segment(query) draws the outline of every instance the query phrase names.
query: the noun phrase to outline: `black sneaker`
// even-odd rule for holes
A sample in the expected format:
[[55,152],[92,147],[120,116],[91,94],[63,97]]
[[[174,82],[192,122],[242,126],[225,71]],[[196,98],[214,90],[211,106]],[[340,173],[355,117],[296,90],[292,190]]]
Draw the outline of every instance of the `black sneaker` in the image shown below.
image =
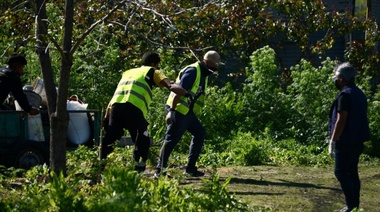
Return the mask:
[[183,173],[186,175],[188,175],[194,177],[201,177],[205,175],[205,173],[200,171],[199,172],[196,168],[194,169],[185,169],[187,170]]
[[140,163],[136,165],[135,166],[134,170],[140,173],[144,172],[146,168],[146,167],[145,163]]

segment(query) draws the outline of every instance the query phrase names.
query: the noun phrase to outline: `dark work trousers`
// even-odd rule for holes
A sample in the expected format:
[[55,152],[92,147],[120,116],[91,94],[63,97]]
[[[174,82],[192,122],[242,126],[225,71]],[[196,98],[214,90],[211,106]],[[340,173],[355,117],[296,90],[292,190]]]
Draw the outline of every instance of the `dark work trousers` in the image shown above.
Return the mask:
[[360,191],[361,183],[359,178],[358,169],[359,157],[363,150],[363,143],[357,144],[340,144],[339,146],[337,142],[335,153],[335,168],[334,172],[336,177],[340,183],[340,184],[345,196],[346,206],[351,209],[356,208],[354,207],[359,207],[360,201]]
[[187,167],[189,169],[195,168],[196,163],[198,159],[203,146],[206,133],[204,128],[195,114],[191,111],[184,115],[180,114],[179,112],[175,112],[176,119],[174,124],[167,125],[167,129],[164,142],[160,152],[157,168],[163,168],[167,167],[169,157],[175,147],[180,140],[185,131],[189,131],[192,135],[192,139],[190,144],[189,151]]
[[124,134],[124,129],[127,129],[131,136],[134,146],[133,156],[136,162],[140,162],[140,157],[144,162],[148,159],[148,155],[150,146],[150,139],[147,130],[148,123],[144,117],[142,111],[135,106],[130,103],[114,103],[111,110],[108,129],[102,142],[101,159],[104,159],[113,151],[115,142],[119,140]]

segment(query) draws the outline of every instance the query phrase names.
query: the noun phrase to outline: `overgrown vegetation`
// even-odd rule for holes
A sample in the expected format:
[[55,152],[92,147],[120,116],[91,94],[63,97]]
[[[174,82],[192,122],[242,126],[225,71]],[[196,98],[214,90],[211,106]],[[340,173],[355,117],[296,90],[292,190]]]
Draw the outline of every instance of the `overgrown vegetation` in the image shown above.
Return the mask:
[[203,179],[203,184],[198,187],[183,185],[184,179],[181,174],[171,179],[165,178],[155,179],[139,174],[133,170],[133,163],[129,159],[131,153],[128,148],[118,148],[108,160],[104,170],[101,170],[101,166],[94,155],[92,149],[83,146],[68,154],[69,161],[68,176],[50,172],[46,166],[38,166],[23,173],[23,178],[19,180],[17,189],[8,183],[18,179],[10,176],[2,179],[1,211],[46,211],[201,211],[212,211],[216,210],[227,211],[248,211],[248,206],[229,193],[227,187],[229,180],[224,182],[220,181],[217,173],[211,173],[210,178]]
[[[326,151],[326,125],[329,106],[337,92],[331,83],[331,75],[335,62],[328,59],[315,69],[307,60],[292,68],[292,82],[284,88],[279,77],[275,59],[275,52],[267,46],[253,53],[251,57],[251,67],[247,69],[247,80],[243,84],[242,90],[235,90],[228,84],[222,88],[214,86],[209,89],[208,101],[201,118],[208,132],[207,141],[198,165],[205,167],[218,167],[232,165],[252,166],[259,165],[297,165],[323,167],[332,163]],[[122,211],[168,211],[177,210],[196,211],[203,210],[208,211],[215,208],[239,211],[248,210],[248,206],[229,194],[227,188],[228,180],[222,184],[216,172],[211,170],[211,177],[204,180],[204,187],[196,188],[180,184],[184,177],[177,173],[173,179],[161,178],[157,181],[140,175],[133,171],[133,164],[130,148],[118,148],[109,158],[105,168],[97,158],[97,147],[91,149],[81,147],[75,151],[70,152],[67,160],[68,172],[67,176],[49,171],[47,167],[37,167],[24,173],[19,171],[17,175],[23,177],[20,187],[15,189],[10,186],[9,181],[15,179],[16,174],[9,178],[4,175],[2,183],[3,188],[2,203],[4,207],[14,211],[23,211],[33,207],[39,211],[62,211],[107,211],[111,210]],[[152,105],[156,113],[151,113],[149,119],[152,123],[150,130],[156,142],[151,151],[150,166],[155,166],[157,153],[164,133],[163,113],[158,112],[163,108],[166,91],[156,89],[155,98],[160,99]],[[177,167],[185,164],[189,138],[187,134],[169,161],[172,167]],[[369,114],[371,128],[377,138],[376,129],[380,127],[377,121],[377,101],[369,101],[370,105]],[[378,146],[375,139],[367,143],[367,149],[361,160],[371,160],[371,156],[378,154],[375,150]],[[369,98],[377,99],[378,93],[367,93]]]
[[[366,31],[366,41],[351,42],[345,54],[345,60],[350,61],[358,71],[357,84],[367,93],[369,109],[368,114],[372,136],[360,161],[375,161],[380,155],[380,94],[377,87],[378,81],[379,54],[376,50],[379,39],[377,24],[373,20],[360,21],[348,13],[328,12],[321,1],[266,2],[253,0],[237,3],[230,1],[220,1],[208,4],[198,3],[199,10],[192,10],[194,2],[186,1],[175,1],[157,5],[152,2],[146,7],[136,3],[127,5],[93,31],[74,55],[68,93],[77,95],[93,109],[103,110],[111,97],[122,72],[139,64],[138,60],[142,52],[153,49],[157,50],[162,58],[161,67],[170,79],[174,79],[178,70],[196,59],[186,49],[198,49],[195,54],[202,55],[204,49],[217,47],[224,59],[236,62],[229,72],[225,77],[211,76],[205,108],[200,118],[207,131],[207,139],[198,165],[206,169],[210,177],[204,179],[201,186],[187,185],[182,174],[175,169],[169,171],[174,178],[161,178],[156,180],[132,171],[134,166],[129,148],[118,148],[110,156],[105,167],[97,158],[97,146],[93,149],[81,147],[67,155],[67,176],[51,172],[48,167],[40,166],[27,171],[3,168],[1,172],[1,194],[0,211],[216,211],[246,211],[253,210],[228,191],[229,179],[222,181],[215,169],[225,166],[241,166],[252,167],[260,165],[325,167],[332,164],[327,154],[327,123],[329,108],[337,92],[331,80],[332,70],[337,61],[327,58],[320,63],[309,59],[314,57],[323,58],[326,51],[333,47],[335,36],[344,36],[356,30]],[[22,5],[22,10],[8,0],[1,3],[4,13],[0,19],[2,32],[0,44],[2,56],[15,51],[25,53],[29,60],[25,83],[31,84],[41,74],[34,48],[33,8],[30,4]],[[149,116],[149,131],[155,142],[150,155],[149,168],[154,168],[166,127],[164,121],[164,106],[168,93],[166,89],[155,89],[153,102]],[[112,8],[114,2],[102,3],[84,0],[76,10],[76,23],[75,36],[81,35],[86,28]],[[305,58],[289,70],[285,70],[276,54],[282,43],[296,42]],[[47,3],[51,38],[61,40],[63,1]],[[173,168],[185,164],[191,135],[186,134],[171,156],[169,163]],[[56,50],[50,47],[55,83],[59,82],[60,58]],[[316,32],[327,30],[324,37],[314,42],[309,40]],[[270,205],[254,207],[258,210],[272,210]],[[275,37],[279,40],[275,47],[270,40]],[[151,9],[157,13],[150,13]]]

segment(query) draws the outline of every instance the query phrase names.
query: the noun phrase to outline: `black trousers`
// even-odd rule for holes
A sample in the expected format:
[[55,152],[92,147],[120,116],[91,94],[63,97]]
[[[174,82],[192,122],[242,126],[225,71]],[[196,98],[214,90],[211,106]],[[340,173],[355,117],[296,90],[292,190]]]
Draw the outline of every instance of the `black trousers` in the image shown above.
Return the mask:
[[135,145],[134,146],[133,156],[135,161],[138,162],[141,160],[145,162],[148,158],[149,151],[150,145],[150,140],[149,135],[147,130],[148,124],[141,110],[132,104],[130,103],[115,103],[112,107],[110,114],[109,125],[102,143],[102,148],[100,156],[103,160],[113,151],[115,142],[119,140],[124,134],[124,129],[128,130]]
[[358,169],[359,158],[362,152],[364,147],[363,143],[349,144],[343,144],[343,143],[336,147],[335,154],[335,168],[334,172],[336,177],[340,183],[342,189],[344,193],[347,207],[351,209],[359,207],[360,203],[360,193],[361,183],[359,178]]

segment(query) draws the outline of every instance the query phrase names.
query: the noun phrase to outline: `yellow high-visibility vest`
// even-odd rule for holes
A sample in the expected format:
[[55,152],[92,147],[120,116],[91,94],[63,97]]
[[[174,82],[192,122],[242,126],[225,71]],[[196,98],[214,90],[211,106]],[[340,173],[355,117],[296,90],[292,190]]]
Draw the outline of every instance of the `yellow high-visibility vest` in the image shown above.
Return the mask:
[[153,67],[147,66],[143,66],[138,68],[128,70],[122,73],[122,77],[118,84],[117,88],[110,102],[109,106],[111,106],[115,103],[124,103],[128,102],[134,105],[138,108],[143,112],[144,117],[146,117],[149,109],[149,106],[152,100],[152,95],[151,86],[146,82],[145,78],[148,73]]
[[[190,95],[194,98],[200,88],[201,71],[200,64],[201,63],[197,62],[187,66],[183,69],[180,72],[176,80],[176,84],[180,82],[180,78],[182,74],[187,68],[191,67],[195,67],[197,72],[196,74],[196,78],[191,89],[188,91]],[[190,106],[187,97],[182,96],[179,102],[176,107],[176,111],[177,111],[182,114],[185,115],[189,112],[190,108],[188,107]],[[193,112],[197,115],[201,113],[202,108],[204,105],[204,96],[205,98],[204,92],[203,92],[197,99],[193,107]],[[168,105],[172,105],[173,100],[175,95],[175,93],[171,92],[168,99],[166,103]],[[205,91],[207,84],[208,79],[206,77],[205,82],[205,88],[203,88],[203,91]]]

